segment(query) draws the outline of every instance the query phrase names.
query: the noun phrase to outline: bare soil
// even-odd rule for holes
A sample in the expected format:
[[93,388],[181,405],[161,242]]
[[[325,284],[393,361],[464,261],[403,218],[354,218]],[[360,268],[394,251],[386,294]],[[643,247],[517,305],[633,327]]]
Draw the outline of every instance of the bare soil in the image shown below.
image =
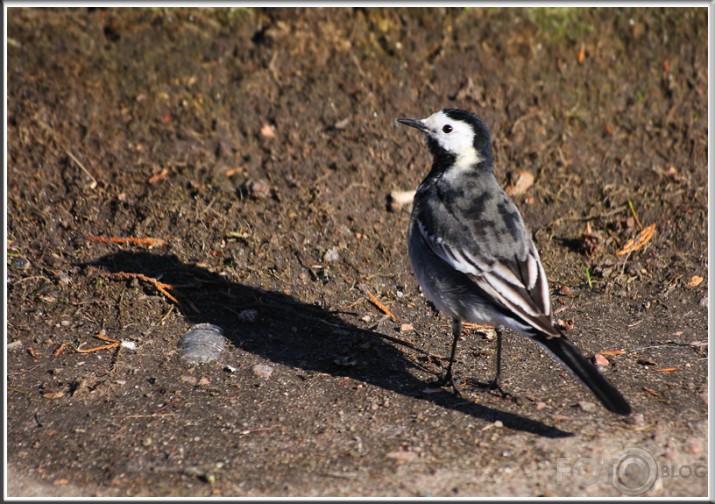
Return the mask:
[[[628,448],[645,450],[658,467],[640,494],[662,496],[705,496],[707,485],[707,9],[314,8],[310,9],[70,9],[8,8],[7,13],[7,423],[8,495],[159,496],[615,496],[632,491],[635,476],[616,464]],[[418,135],[395,124],[395,117],[424,117],[448,105],[477,111],[492,128],[497,178],[507,186],[525,169],[536,177],[533,185],[514,198],[535,238],[550,279],[554,306],[570,337],[589,355],[600,353],[609,362],[602,370],[632,402],[634,415],[623,419],[607,412],[561,367],[532,343],[510,333],[506,340],[504,386],[520,398],[517,403],[468,385],[493,376],[495,344],[489,329],[465,330],[457,366],[464,387],[463,398],[430,385],[443,371],[450,344],[449,321],[433,311],[417,286],[405,251],[409,206],[396,207],[389,192],[415,189],[432,161]],[[182,359],[179,338],[194,324],[204,322],[220,326],[230,342],[218,361],[194,366]],[[161,238],[165,245],[102,243],[91,237]],[[653,223],[653,239],[629,254],[615,254]],[[389,317],[369,299],[368,291],[395,316]],[[149,279],[169,284],[168,298]],[[117,348],[97,335],[129,344]]]

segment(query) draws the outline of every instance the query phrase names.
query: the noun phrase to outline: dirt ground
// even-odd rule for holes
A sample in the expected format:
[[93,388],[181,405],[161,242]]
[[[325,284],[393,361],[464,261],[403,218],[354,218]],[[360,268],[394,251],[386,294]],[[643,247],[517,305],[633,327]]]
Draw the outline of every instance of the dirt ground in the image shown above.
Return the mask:
[[[269,9],[7,9],[7,457],[8,495],[155,496],[707,496],[707,9],[294,8]],[[530,342],[510,333],[506,339],[504,387],[519,397],[518,403],[468,385],[494,375],[495,340],[490,329],[466,329],[456,367],[465,390],[461,398],[432,384],[444,368],[450,345],[449,321],[433,311],[417,287],[405,249],[409,207],[394,204],[390,192],[414,189],[429,169],[430,157],[418,133],[395,124],[395,117],[424,117],[448,105],[477,111],[492,128],[496,176],[506,187],[525,169],[536,177],[533,184],[515,198],[542,254],[557,316],[580,349],[604,363],[603,372],[629,398],[635,413],[626,419],[610,414],[550,357]],[[183,360],[179,339],[192,325],[205,322],[220,326],[229,342],[217,361],[198,365]],[[99,242],[92,237],[163,239],[165,244]],[[640,235],[637,251],[616,254]]]

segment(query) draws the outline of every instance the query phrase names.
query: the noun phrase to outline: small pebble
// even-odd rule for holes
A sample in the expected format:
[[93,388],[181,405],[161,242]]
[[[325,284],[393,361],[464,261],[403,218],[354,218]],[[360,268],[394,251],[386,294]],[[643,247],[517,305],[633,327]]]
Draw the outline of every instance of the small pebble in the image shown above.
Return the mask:
[[7,344],[6,347],[7,350],[13,350],[22,348],[23,344],[21,340],[16,340],[12,342]]
[[66,286],[70,284],[71,283],[71,279],[69,275],[65,272],[60,272],[54,276],[60,286]]
[[546,407],[548,405],[544,402],[537,402],[536,405],[536,409],[539,410],[540,410]]
[[243,322],[254,323],[257,319],[258,313],[256,309],[245,309],[238,313],[238,317],[239,321]]
[[686,441],[682,450],[687,453],[697,454],[702,452],[702,447],[703,443],[700,439],[690,436]]
[[596,404],[592,402],[588,401],[580,401],[579,400],[578,405],[583,411],[588,412],[592,412],[596,410]]
[[642,413],[638,413],[630,416],[626,419],[626,422],[632,425],[639,426],[645,425],[645,421],[644,416]]
[[261,135],[266,138],[275,138],[275,130],[273,126],[267,123],[261,127],[260,132]]
[[341,130],[347,128],[347,127],[350,123],[350,119],[351,118],[347,117],[345,118],[340,120],[335,123],[333,127],[336,129]]
[[254,199],[263,199],[268,198],[271,194],[271,187],[269,182],[265,179],[261,179],[257,180],[252,180],[247,183],[247,188],[250,196]]
[[397,461],[402,463],[409,462],[417,458],[418,454],[413,452],[407,451],[393,451],[395,452],[390,452],[385,455],[388,458],[393,459]]
[[571,288],[567,286],[562,286],[560,289],[560,294],[569,297],[575,297],[575,296]]
[[408,191],[392,191],[389,196],[389,204],[390,210],[394,212],[398,211],[404,207],[413,205],[412,204],[415,193],[412,189]]
[[180,340],[180,344],[182,348],[182,357],[192,364],[205,363],[218,359],[221,353],[226,348],[226,340],[220,327],[209,323],[201,323],[193,326],[184,334]]
[[8,261],[11,268],[17,269],[23,271],[29,269],[30,265],[30,261],[25,258],[19,257],[13,257]]
[[414,330],[414,328],[412,324],[408,323],[402,323],[400,327],[400,332],[402,333],[413,332]]
[[338,248],[336,247],[332,247],[326,251],[322,259],[326,262],[334,262],[338,260],[339,260],[339,255]]
[[694,348],[699,350],[703,350],[707,349],[708,345],[708,341],[707,340],[703,340],[701,341],[693,341],[689,343],[690,346]]
[[255,375],[261,378],[268,379],[273,374],[274,368],[268,365],[262,364],[257,364],[252,367],[252,370]]
[[709,402],[707,389],[702,392],[698,394],[698,397],[707,405]]

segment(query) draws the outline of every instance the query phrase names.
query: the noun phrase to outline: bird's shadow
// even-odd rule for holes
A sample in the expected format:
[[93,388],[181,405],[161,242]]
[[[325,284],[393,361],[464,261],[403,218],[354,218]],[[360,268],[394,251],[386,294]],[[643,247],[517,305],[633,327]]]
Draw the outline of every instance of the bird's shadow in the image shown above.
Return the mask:
[[[416,365],[404,356],[408,349],[403,350],[388,342],[383,334],[356,327],[329,310],[302,302],[288,295],[232,282],[199,266],[183,263],[173,254],[161,255],[145,252],[119,252],[104,256],[83,266],[92,266],[109,273],[139,273],[178,287],[171,292],[179,299],[181,312],[190,323],[210,323],[221,327],[231,342],[242,349],[281,364],[336,376],[347,376],[401,394],[430,402],[488,422],[500,420],[505,427],[550,438],[568,437],[573,434],[519,415],[483,406],[456,396],[445,390],[425,392],[427,384],[416,377],[409,370]],[[255,323],[248,323],[239,316],[242,310],[252,308],[257,311],[258,319]]]

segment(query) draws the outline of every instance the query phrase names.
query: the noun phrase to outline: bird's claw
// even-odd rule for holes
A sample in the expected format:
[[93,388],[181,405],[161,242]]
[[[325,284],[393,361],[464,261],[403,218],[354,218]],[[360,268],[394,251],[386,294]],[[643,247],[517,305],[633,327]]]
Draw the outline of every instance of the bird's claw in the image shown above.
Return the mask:
[[518,403],[518,396],[515,395],[507,391],[501,387],[497,380],[492,380],[487,384],[488,390],[496,391],[500,394],[502,399],[510,398],[514,403]]
[[446,373],[446,374],[434,382],[433,385],[440,388],[446,387],[448,386],[452,388],[453,392],[457,397],[461,397],[462,395],[457,386],[454,376],[450,373]]
[[519,403],[519,397],[506,390],[499,384],[498,380],[494,379],[486,383],[482,382],[470,381],[470,385],[473,387],[489,391],[496,391],[500,395],[503,400],[509,398],[515,403]]

